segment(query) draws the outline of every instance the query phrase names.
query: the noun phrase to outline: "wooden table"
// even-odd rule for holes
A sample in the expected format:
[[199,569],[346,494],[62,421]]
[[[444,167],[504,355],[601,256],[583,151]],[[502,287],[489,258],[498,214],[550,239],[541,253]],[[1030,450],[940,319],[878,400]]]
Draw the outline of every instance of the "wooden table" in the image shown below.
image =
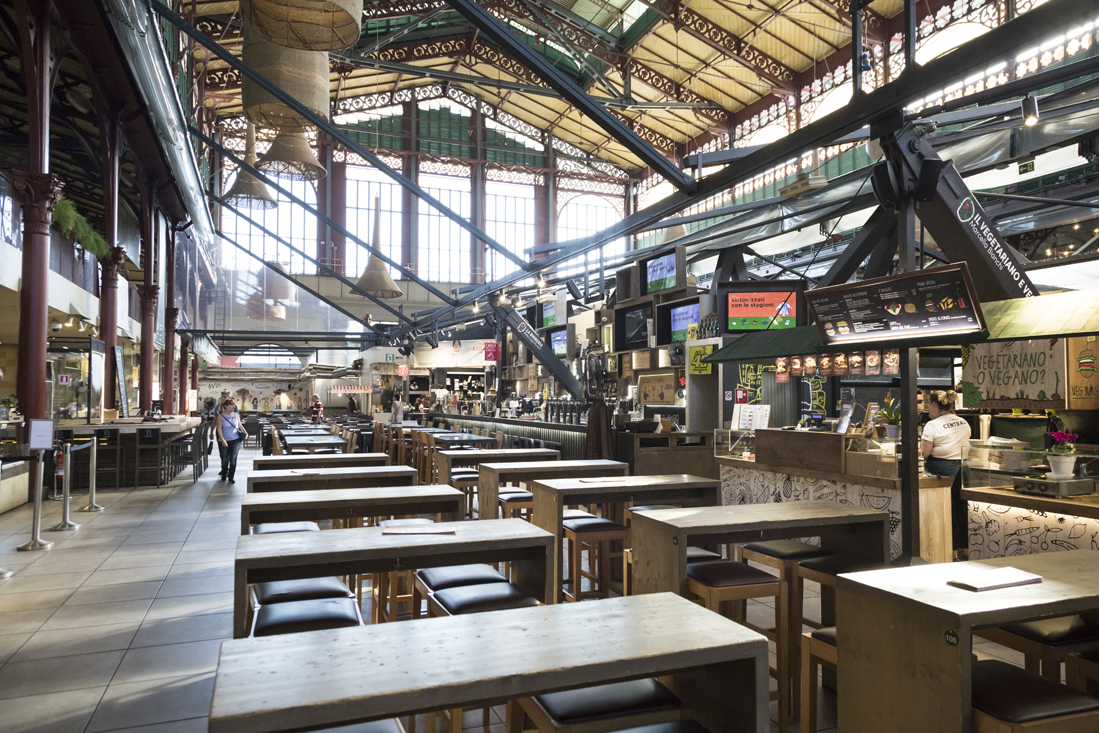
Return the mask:
[[[928,565],[839,576],[837,593],[838,639],[838,714],[842,731],[967,732],[971,729],[971,653],[973,629],[1099,609],[1099,552],[1077,550],[959,563]],[[946,581],[960,577],[967,566],[1013,567],[1043,576],[1043,583],[976,593],[946,585]]]
[[502,449],[476,450],[439,450],[436,454],[436,464],[439,482],[445,484],[450,483],[450,476],[452,468],[476,466],[483,462],[503,463],[508,462],[558,460],[561,452],[551,449]]
[[249,535],[251,525],[264,523],[394,516],[403,515],[440,514],[439,520],[456,521],[465,516],[465,493],[451,487],[438,485],[367,488],[246,494],[243,498],[241,512],[241,534]]
[[571,505],[600,504],[614,504],[615,509],[609,518],[621,520],[623,505],[628,502],[651,504],[661,503],[711,507],[720,504],[720,481],[684,474],[603,478],[582,478],[537,480],[532,483],[533,503],[532,522],[555,536],[555,591],[561,593],[563,538],[562,517],[564,508]]
[[670,677],[668,684],[703,726],[713,733],[765,733],[771,730],[768,712],[767,643],[761,635],[670,593],[449,617],[223,642],[218,666],[208,727],[209,733],[252,733],[325,729],[359,721],[395,718],[452,708],[475,708],[512,698],[652,676]]
[[[501,519],[494,522],[459,522],[437,523],[434,527],[454,527],[454,535],[383,535],[380,527],[357,528],[326,531],[240,536],[237,543],[235,567],[234,605],[234,637],[247,636],[247,588],[250,583],[317,577],[378,573],[464,564],[510,562],[513,582],[539,601],[552,603],[552,536],[527,522],[517,519]],[[424,654],[425,661],[433,655]]]
[[341,448],[346,447],[347,441],[341,438],[330,435],[306,435],[286,434],[282,439],[288,450],[299,449],[307,450],[311,455],[315,450],[322,449]]
[[301,469],[301,470],[343,467],[356,467],[385,466],[389,465],[389,455],[384,453],[352,453],[352,454],[288,455],[256,457],[253,462],[253,471],[282,470]]
[[441,450],[451,449],[458,446],[486,446],[497,447],[497,439],[493,436],[479,436],[463,433],[438,433],[433,435],[437,447]]
[[286,427],[278,428],[278,431],[284,436],[292,435],[295,436],[332,436],[334,435],[330,429],[318,426],[312,426],[294,427]]
[[291,491],[417,485],[419,476],[415,469],[405,466],[374,466],[372,467],[355,467],[312,469],[270,470],[254,473],[248,476],[248,492]]
[[[559,478],[605,477],[614,476],[629,476],[629,467],[627,463],[608,460],[585,460],[563,461],[530,461],[499,463],[479,463],[478,497],[482,508],[478,515],[480,519],[495,519],[500,486],[507,484]],[[485,511],[484,507],[491,507],[490,511]]]

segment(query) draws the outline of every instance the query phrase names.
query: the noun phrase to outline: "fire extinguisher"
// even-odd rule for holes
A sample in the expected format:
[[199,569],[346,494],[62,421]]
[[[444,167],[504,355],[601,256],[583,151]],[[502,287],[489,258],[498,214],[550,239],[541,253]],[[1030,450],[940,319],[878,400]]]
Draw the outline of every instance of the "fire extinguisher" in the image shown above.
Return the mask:
[[60,450],[55,450],[55,477],[63,476],[64,472],[64,451]]

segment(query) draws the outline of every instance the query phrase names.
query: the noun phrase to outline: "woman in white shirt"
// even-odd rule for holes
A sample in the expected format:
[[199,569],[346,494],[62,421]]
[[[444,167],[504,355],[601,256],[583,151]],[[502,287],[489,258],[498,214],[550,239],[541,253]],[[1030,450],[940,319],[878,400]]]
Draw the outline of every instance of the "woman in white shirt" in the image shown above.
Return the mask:
[[951,493],[952,539],[956,558],[963,559],[968,558],[968,503],[961,498],[961,481],[959,475],[961,467],[962,448],[971,437],[971,428],[967,421],[957,416],[954,411],[957,396],[954,391],[933,391],[928,398],[928,409],[931,420],[925,425],[921,442],[921,454],[924,459],[924,471],[929,474],[952,479]]

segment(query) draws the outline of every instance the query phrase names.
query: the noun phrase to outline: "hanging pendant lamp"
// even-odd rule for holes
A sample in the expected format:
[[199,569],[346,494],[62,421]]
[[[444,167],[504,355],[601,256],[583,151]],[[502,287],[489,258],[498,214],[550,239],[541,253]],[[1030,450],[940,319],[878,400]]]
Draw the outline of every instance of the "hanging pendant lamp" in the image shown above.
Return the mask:
[[[229,191],[224,195],[224,200],[236,208],[249,209],[271,209],[276,207],[277,203],[263,183],[244,168],[240,168],[233,184]],[[245,162],[255,168],[257,161],[255,150],[255,127],[249,122],[247,128]]]
[[319,51],[340,50],[354,44],[360,37],[363,6],[363,0],[241,0],[240,6],[242,19],[253,31],[268,40],[289,48]]
[[[293,282],[284,266],[277,262],[270,262],[265,276],[264,297],[268,300],[293,302],[295,297],[295,287]],[[278,275],[271,271],[277,271]]]
[[318,160],[304,132],[280,132],[264,155],[260,157],[255,166],[258,170],[281,179],[303,181],[316,181],[325,177],[327,170]]
[[687,232],[685,226],[681,224],[678,224],[665,229],[661,244],[672,242],[686,236]]
[[[401,297],[403,293],[392,278],[385,263],[375,254],[371,252],[366,268],[357,283],[358,288],[375,297],[383,299],[391,299]],[[373,249],[381,251],[381,222],[380,197],[375,197]]]
[[[310,51],[288,48],[269,41],[245,26],[243,48],[243,61],[267,80],[283,90],[304,106],[321,117],[328,119],[330,102],[330,83],[328,53],[323,51]],[[263,89],[245,75],[242,81],[242,101],[245,117],[260,127],[271,128],[281,131],[302,131],[315,128],[313,124]]]

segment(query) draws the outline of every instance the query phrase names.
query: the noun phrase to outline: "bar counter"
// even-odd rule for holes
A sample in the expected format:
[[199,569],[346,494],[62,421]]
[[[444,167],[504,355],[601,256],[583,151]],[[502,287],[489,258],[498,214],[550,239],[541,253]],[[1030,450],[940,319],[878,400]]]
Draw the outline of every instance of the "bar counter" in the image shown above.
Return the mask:
[[427,419],[433,423],[444,420],[448,427],[465,430],[469,428],[488,429],[494,434],[501,430],[506,436],[545,441],[547,447],[561,451],[561,460],[583,460],[586,425],[577,425],[558,423],[552,423],[528,419],[519,419],[497,418],[486,416],[460,415],[443,413],[428,413]]
[[159,422],[143,422],[143,418],[138,417],[107,420],[101,423],[88,424],[84,419],[59,420],[54,427],[58,430],[73,430],[74,436],[79,437],[89,437],[93,435],[95,430],[103,428],[114,429],[119,429],[121,435],[134,435],[139,427],[160,428],[164,437],[170,437],[194,428],[201,424],[203,418],[184,416],[166,416]]
[[1099,550],[1099,494],[1063,497],[1022,494],[1007,486],[962,488],[962,498],[969,502],[969,552],[972,560],[1024,555],[1045,552],[1081,549]]

